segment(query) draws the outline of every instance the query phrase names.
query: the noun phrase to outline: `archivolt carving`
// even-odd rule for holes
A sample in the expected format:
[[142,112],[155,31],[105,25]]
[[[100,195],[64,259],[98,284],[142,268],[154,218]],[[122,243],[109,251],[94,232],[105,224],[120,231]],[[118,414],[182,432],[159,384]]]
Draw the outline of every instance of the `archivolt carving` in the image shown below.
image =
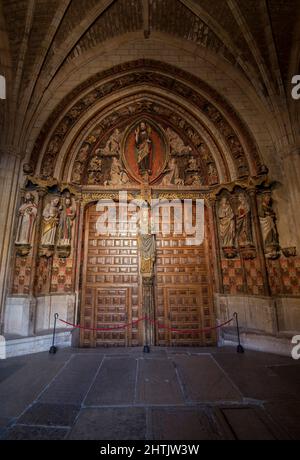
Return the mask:
[[[67,104],[83,90],[87,88],[92,84],[106,77],[134,70],[134,73],[128,73],[124,75],[119,75],[116,79],[103,83],[76,102],[60,121],[54,131],[45,152],[40,174],[44,177],[50,177],[53,173],[55,161],[59,150],[67,134],[81,116],[88,111],[91,106],[113,92],[138,84],[145,84],[163,88],[177,95],[185,98],[212,121],[231,147],[237,170],[240,177],[249,173],[249,166],[247,156],[235,130],[243,136],[243,143],[247,146],[247,150],[250,154],[253,168],[259,174],[263,168],[256,147],[246,129],[233,110],[218,94],[202,81],[174,67],[154,61],[141,60],[118,66],[108,71],[96,75],[70,93],[57,108],[46,124],[39,136],[34,147],[30,160],[32,164],[36,163],[40,151],[41,151],[49,130],[60,116]],[[212,102],[208,102],[204,96],[186,84],[162,73],[156,71],[168,72],[195,85],[203,92],[209,95],[215,103],[222,106],[222,111],[227,117],[222,115]],[[187,134],[193,142],[198,142],[194,137],[198,134],[187,131]]]

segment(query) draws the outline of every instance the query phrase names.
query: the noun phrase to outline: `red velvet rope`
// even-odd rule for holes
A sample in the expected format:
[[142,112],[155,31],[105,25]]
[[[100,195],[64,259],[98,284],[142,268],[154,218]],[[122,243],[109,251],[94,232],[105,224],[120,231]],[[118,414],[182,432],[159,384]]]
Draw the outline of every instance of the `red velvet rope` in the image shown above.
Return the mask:
[[129,323],[122,325],[112,327],[102,328],[96,328],[86,327],[79,325],[75,325],[69,322],[60,319],[58,320],[76,329],[82,329],[90,331],[100,331],[104,332],[116,330],[124,329],[138,323],[147,319],[153,324],[157,325],[159,329],[163,329],[168,330],[172,332],[183,333],[183,334],[187,333],[199,333],[206,332],[220,328],[232,322],[234,318],[232,318],[225,322],[219,325],[213,327],[209,327],[201,329],[180,329],[168,327],[169,326],[159,324],[157,320],[153,320],[145,316]]

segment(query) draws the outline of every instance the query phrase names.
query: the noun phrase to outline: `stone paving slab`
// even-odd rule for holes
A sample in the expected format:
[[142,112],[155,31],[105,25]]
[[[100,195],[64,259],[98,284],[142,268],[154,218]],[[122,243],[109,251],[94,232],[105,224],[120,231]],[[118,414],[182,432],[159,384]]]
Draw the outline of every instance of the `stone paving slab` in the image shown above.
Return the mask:
[[16,425],[9,429],[6,436],[2,439],[9,440],[60,440],[64,439],[69,430],[65,428],[59,428],[55,427],[55,428],[27,426],[23,425]]
[[276,365],[276,373],[272,367],[278,362],[280,367],[282,364],[282,371],[284,374],[287,362],[296,368],[300,373],[300,366],[292,362],[292,358],[283,357],[272,355],[256,353],[257,354],[247,352],[244,354],[234,354],[230,355],[226,354],[213,355],[216,360],[226,373],[239,389],[243,396],[249,398],[263,401],[276,400],[298,399],[300,397],[297,393],[296,386],[293,382],[289,382],[283,379],[279,374],[279,369]]
[[154,358],[152,359],[140,359],[138,363],[138,377],[137,386],[136,403],[141,404],[162,404],[166,405],[173,404],[183,404],[184,402],[183,396],[178,379],[174,365],[170,360],[165,360]]
[[91,355],[74,355],[56,378],[40,397],[39,402],[45,402],[55,404],[81,404],[89,389],[103,359],[102,355],[89,354]]
[[142,440],[146,439],[146,412],[144,408],[130,407],[128,408],[87,408],[82,410],[73,428],[68,436],[68,439],[85,440]]
[[242,396],[230,381],[212,358],[210,355],[187,356],[175,355],[172,358],[177,368],[183,387],[185,395],[187,401],[196,402],[238,401],[242,400]]
[[112,405],[133,404],[135,395],[136,376],[137,368],[137,359],[129,357],[125,356],[121,358],[111,356],[104,359],[99,372],[84,402],[85,406],[108,405]]
[[272,417],[273,421],[281,427],[286,433],[288,438],[295,440],[300,440],[300,402],[282,401],[277,402],[269,402],[264,405],[267,413]]
[[72,426],[79,411],[80,410],[80,406],[73,405],[69,404],[59,404],[37,403],[32,406],[22,415],[18,421],[18,423],[25,425],[38,425],[68,427]]
[[184,439],[300,439],[300,399],[299,395],[300,363],[289,358],[246,350],[244,355],[237,354],[235,348],[215,349],[210,353],[205,349],[179,347],[167,349],[153,346],[150,354],[144,354],[141,348],[100,349],[88,350],[61,349],[55,356],[43,353],[0,361],[0,439],[64,439],[70,435],[70,439],[132,439],[180,440]]
[[[24,411],[26,407],[34,401],[50,381],[54,378],[64,365],[67,360],[70,359],[70,355],[63,358],[57,355],[52,355],[42,353],[37,356],[33,355],[16,359],[14,358],[7,360],[6,363],[21,363],[21,367],[0,383],[0,416],[9,417],[17,417]],[[3,365],[0,363],[0,373]]]
[[236,440],[274,440],[278,439],[275,428],[269,420],[267,420],[261,409],[248,407],[229,407],[221,409],[221,412],[226,422],[230,428]]
[[152,434],[151,439],[156,440],[212,440],[225,439],[218,429],[217,424],[213,422],[212,414],[210,409],[190,408],[166,408],[158,409],[151,409],[151,430]]

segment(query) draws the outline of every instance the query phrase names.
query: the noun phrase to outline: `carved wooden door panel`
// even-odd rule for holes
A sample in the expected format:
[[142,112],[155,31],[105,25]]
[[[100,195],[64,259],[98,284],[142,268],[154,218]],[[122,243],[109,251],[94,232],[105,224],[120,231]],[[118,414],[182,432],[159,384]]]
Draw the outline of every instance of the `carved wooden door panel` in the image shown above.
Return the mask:
[[[86,328],[96,329],[113,328],[117,326],[122,326],[138,319],[140,315],[140,292],[137,242],[136,237],[120,233],[112,236],[98,234],[96,230],[96,222],[101,214],[93,205],[86,211],[84,247],[83,286],[81,309],[81,324]],[[81,330],[80,340],[81,346],[89,347],[102,346],[133,346],[139,344],[139,325],[134,325],[127,328],[104,331]]]
[[[204,243],[200,245],[188,246],[185,238],[181,235],[168,235],[158,234],[156,240],[157,251],[156,270],[156,318],[160,324],[165,324],[169,329],[156,328],[156,341],[157,345],[182,346],[198,346],[215,344],[215,334],[211,332],[197,332],[185,333],[190,329],[201,329],[214,326],[214,319],[211,280],[208,259],[208,249],[209,229],[207,221],[206,223]],[[180,330],[183,332],[173,332],[168,329]],[[195,214],[195,206],[193,206],[193,214]],[[173,221],[170,228],[175,227]]]

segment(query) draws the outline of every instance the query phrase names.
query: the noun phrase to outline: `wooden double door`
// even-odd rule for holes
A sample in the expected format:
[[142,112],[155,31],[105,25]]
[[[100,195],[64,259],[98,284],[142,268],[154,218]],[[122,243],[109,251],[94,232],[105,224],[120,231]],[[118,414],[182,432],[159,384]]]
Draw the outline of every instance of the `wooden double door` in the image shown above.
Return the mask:
[[[80,323],[86,329],[81,329],[80,344],[84,347],[117,346],[134,346],[143,345],[144,337],[144,321],[137,321],[144,316],[143,305],[143,285],[140,270],[140,258],[137,237],[121,231],[112,236],[98,234],[96,225],[99,214],[94,204],[87,209],[85,218],[81,308]],[[214,326],[214,321],[209,256],[209,229],[207,225],[205,241],[201,246],[187,246],[185,238],[180,236],[156,234],[156,256],[153,286],[153,317],[155,322],[147,326],[153,328],[154,345],[163,346],[188,346],[211,345],[215,343],[215,333],[207,331],[202,332],[198,330]],[[122,329],[112,329],[119,325]]]

